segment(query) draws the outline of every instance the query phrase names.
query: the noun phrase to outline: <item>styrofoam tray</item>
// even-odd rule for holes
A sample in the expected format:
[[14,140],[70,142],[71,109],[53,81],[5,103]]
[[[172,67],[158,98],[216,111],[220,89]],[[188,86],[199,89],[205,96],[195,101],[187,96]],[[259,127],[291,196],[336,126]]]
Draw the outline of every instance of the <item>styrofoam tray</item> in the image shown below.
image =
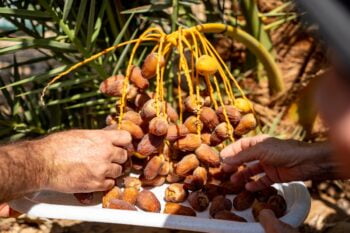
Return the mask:
[[[187,230],[206,232],[214,232],[223,233],[230,232],[263,233],[264,231],[259,223],[254,222],[250,209],[243,211],[233,211],[248,220],[248,223],[235,222],[223,220],[209,219],[209,215],[208,210],[200,213],[197,212],[197,217],[170,215],[159,213],[151,213],[140,211],[132,211],[108,209],[103,209],[100,202],[102,194],[95,194],[93,204],[88,206],[83,206],[75,199],[73,195],[47,191],[43,191],[24,198],[10,202],[10,206],[17,211],[34,216],[52,218],[68,219],[97,222],[135,225],[164,228]],[[281,218],[281,220],[295,227],[299,226],[306,218],[310,208],[311,201],[310,196],[304,184],[300,182],[294,182],[290,183],[276,184],[273,186],[278,189],[279,194],[283,195],[287,203],[287,214]],[[165,203],[163,199],[165,188],[169,185],[165,185],[151,189],[160,201],[163,209]],[[228,195],[228,198],[232,200],[235,195]],[[189,205],[185,201],[184,205]]]

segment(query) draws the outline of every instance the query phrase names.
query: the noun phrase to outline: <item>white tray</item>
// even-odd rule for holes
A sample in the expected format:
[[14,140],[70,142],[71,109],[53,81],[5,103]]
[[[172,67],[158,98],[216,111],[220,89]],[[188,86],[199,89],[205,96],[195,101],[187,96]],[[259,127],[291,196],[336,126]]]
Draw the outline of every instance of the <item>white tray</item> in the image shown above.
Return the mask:
[[[103,209],[99,200],[101,200],[101,194],[95,194],[94,204],[87,206],[83,206],[75,199],[73,195],[47,191],[43,191],[21,199],[10,202],[10,206],[14,209],[20,212],[39,217],[67,219],[97,222],[123,224],[175,229],[207,232],[213,232],[224,233],[229,232],[262,233],[264,232],[259,223],[254,222],[250,209],[243,211],[233,211],[248,220],[248,223],[233,222],[224,220],[208,219],[208,211],[197,213],[197,217],[192,217],[154,213],[149,213],[141,211],[132,211],[108,209]],[[303,222],[307,216],[310,208],[311,201],[310,196],[304,184],[300,182],[292,182],[294,183],[275,184],[274,186],[286,200],[287,204],[287,214],[281,218],[281,220],[295,227],[299,226]],[[165,204],[163,200],[164,194],[164,189],[169,185],[165,185],[151,189],[156,195],[160,201],[162,206],[162,211]],[[228,198],[232,200],[234,195],[228,195]],[[188,205],[188,203],[183,204]]]

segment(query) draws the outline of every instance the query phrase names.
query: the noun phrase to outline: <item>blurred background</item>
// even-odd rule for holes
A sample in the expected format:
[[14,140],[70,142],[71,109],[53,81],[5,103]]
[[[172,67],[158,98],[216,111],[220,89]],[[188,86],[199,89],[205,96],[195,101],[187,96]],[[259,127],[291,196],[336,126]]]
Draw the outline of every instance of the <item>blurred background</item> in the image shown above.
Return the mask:
[[[0,142],[5,143],[26,138],[33,138],[53,132],[73,128],[104,128],[106,115],[116,111],[115,106],[116,99],[107,98],[99,93],[98,88],[101,81],[125,69],[131,52],[130,46],[123,47],[80,68],[51,85],[45,97],[45,106],[39,104],[40,93],[49,81],[56,75],[72,65],[110,46],[136,38],[146,29],[151,26],[157,26],[167,33],[177,30],[178,26],[189,27],[208,22],[218,22],[241,28],[256,38],[273,56],[283,75],[278,77],[284,84],[284,90],[268,85],[270,80],[258,59],[247,50],[243,44],[221,35],[206,35],[228,65],[249,98],[253,103],[261,123],[261,131],[280,138],[292,138],[310,142],[326,140],[327,128],[320,118],[312,102],[313,91],[318,79],[328,69],[327,47],[319,35],[317,26],[301,21],[301,16],[307,14],[296,7],[293,1],[283,0],[151,0],[130,1],[120,0],[88,0],[84,1],[70,0],[30,0],[26,1],[14,0],[1,0],[0,8]],[[310,215],[301,229],[304,232],[346,232],[350,231],[349,210],[350,185],[346,181],[319,182],[306,182],[313,199]],[[73,221],[30,218],[24,215],[19,218],[0,219],[0,232],[150,232],[181,232],[173,230],[163,230],[147,228]],[[151,50],[151,46],[145,46],[137,54],[135,63],[139,64]],[[172,81],[167,81],[166,88],[172,88]],[[175,74],[169,73],[169,77]]]

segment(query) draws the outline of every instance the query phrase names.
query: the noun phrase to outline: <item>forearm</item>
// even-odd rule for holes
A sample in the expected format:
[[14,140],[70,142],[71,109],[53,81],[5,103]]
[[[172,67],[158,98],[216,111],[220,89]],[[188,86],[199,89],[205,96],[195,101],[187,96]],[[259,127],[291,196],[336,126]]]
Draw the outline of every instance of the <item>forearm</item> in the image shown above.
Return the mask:
[[333,150],[331,146],[327,141],[323,143],[315,143],[310,146],[307,151],[308,157],[307,162],[307,166],[311,166],[309,177],[310,180],[323,180],[342,179],[349,178],[339,174],[340,166],[339,162],[335,161],[332,156]]
[[22,196],[28,193],[40,190],[47,178],[46,158],[41,154],[40,148],[36,147],[37,141],[24,141],[0,147],[0,203],[8,201]]

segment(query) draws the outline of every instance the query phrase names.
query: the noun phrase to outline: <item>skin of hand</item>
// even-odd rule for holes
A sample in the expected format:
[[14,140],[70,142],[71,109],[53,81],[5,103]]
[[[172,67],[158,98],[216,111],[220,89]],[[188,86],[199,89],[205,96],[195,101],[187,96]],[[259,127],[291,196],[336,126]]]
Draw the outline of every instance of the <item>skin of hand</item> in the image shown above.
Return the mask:
[[[220,154],[224,164],[224,169],[228,172],[235,170],[239,166],[248,162],[257,161],[257,162],[235,173],[231,177],[231,181],[236,183],[244,181],[247,182],[246,189],[252,191],[257,191],[276,183],[313,179],[319,179],[326,178],[325,176],[331,176],[330,172],[337,166],[334,162],[330,160],[330,149],[328,145],[324,143],[311,144],[293,140],[282,140],[264,135],[259,136],[243,138],[226,147]],[[262,173],[266,173],[258,179],[253,181],[249,180],[251,177]]]
[[51,135],[45,138],[40,143],[36,144],[36,150],[42,150],[45,155],[51,155],[51,159],[48,161],[49,175],[42,188],[56,191],[69,193],[98,191],[102,191],[110,189],[115,185],[115,178],[119,177],[122,173],[122,164],[128,159],[127,151],[121,147],[131,144],[131,137],[128,132],[119,130],[74,130],[64,132],[62,136],[60,133]]
[[127,152],[123,147],[131,143],[131,137],[128,132],[120,130],[70,130],[63,132],[55,133],[37,140],[19,142],[0,147],[0,203],[8,201],[22,196],[28,193],[43,190],[50,190],[69,193],[100,191],[111,189],[115,184],[115,179],[122,174],[122,165],[128,158]]
[[276,217],[272,211],[268,209],[264,209],[263,211],[262,209],[259,215],[259,221],[264,229],[266,233],[297,233],[300,232],[289,225],[283,222],[276,218]]

